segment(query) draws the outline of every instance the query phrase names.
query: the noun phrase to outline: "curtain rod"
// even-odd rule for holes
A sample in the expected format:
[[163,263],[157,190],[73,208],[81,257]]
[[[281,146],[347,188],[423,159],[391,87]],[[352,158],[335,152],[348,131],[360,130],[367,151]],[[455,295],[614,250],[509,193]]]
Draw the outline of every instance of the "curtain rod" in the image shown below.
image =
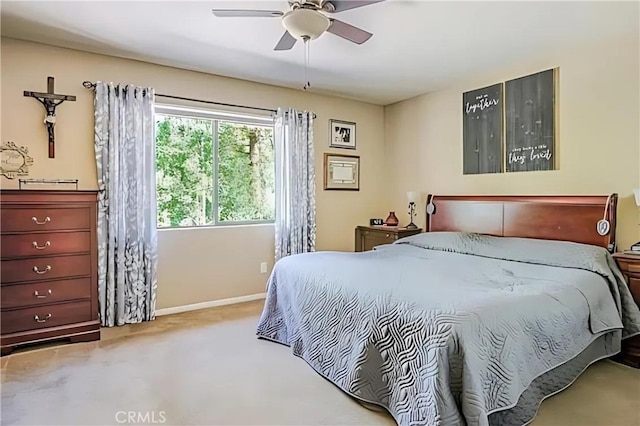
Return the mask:
[[[223,106],[230,107],[247,109],[263,111],[274,113],[278,110],[273,109],[241,105],[218,102],[184,97],[170,95],[160,94],[155,94],[155,96],[160,97],[179,100],[201,103]],[[83,86],[88,89],[95,89],[96,84],[89,81],[83,81]],[[316,119],[316,114],[313,112],[313,118]]]

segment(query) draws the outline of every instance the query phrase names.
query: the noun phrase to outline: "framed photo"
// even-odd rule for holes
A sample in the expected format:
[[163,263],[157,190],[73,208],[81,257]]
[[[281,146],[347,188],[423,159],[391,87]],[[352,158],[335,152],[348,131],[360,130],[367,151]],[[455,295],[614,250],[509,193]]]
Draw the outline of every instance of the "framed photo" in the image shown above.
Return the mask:
[[328,153],[324,153],[324,190],[359,190],[360,156],[343,155]]
[[330,119],[330,147],[335,148],[356,149],[356,123]]

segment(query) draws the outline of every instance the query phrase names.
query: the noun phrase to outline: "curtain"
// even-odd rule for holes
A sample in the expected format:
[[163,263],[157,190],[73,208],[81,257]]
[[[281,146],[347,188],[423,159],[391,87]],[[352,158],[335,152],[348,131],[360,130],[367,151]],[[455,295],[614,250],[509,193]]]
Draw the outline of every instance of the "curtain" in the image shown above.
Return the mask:
[[299,112],[292,109],[278,109],[275,124],[275,188],[276,198],[275,221],[275,254],[276,260],[289,255],[315,251],[316,230],[315,219],[315,181],[313,135],[313,113],[307,112]]
[[95,147],[98,181],[98,274],[100,317],[102,326],[111,326],[153,320],[155,316],[155,309],[157,282],[157,241],[156,218],[155,157],[154,93],[153,89],[130,86],[115,86],[111,83],[97,82],[95,97]]

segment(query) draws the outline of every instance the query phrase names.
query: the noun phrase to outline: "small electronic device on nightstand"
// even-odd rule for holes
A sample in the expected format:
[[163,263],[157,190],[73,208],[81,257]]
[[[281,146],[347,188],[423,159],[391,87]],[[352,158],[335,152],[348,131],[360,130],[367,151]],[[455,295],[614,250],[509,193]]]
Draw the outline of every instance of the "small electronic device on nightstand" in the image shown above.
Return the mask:
[[375,218],[371,218],[369,222],[370,222],[370,226],[380,226],[384,224],[384,220],[380,218],[380,219]]

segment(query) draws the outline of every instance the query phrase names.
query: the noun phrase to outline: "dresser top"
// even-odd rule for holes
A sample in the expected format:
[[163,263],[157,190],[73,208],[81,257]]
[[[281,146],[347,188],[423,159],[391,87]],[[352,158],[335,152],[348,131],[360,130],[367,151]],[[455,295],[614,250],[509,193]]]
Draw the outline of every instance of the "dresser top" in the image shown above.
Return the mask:
[[85,194],[95,194],[99,191],[95,190],[49,190],[21,189],[2,189],[0,191],[0,195],[24,195],[28,194],[49,195],[62,195]]

